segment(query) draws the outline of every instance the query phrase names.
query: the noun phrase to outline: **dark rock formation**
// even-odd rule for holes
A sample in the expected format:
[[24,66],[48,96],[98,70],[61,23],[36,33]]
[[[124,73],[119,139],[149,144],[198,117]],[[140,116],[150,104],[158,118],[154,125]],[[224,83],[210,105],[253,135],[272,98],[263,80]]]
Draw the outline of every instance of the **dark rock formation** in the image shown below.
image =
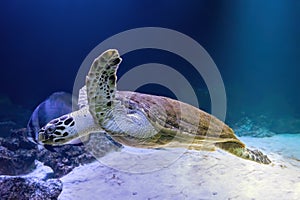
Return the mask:
[[24,137],[24,133],[25,129],[20,130],[12,133],[11,137],[4,138],[0,138],[0,175],[16,175],[25,174],[33,170],[35,166],[34,167],[34,162],[37,157],[37,149],[35,145],[29,141]]
[[60,180],[56,179],[49,179],[45,181],[37,178],[15,177],[4,176],[0,176],[0,194],[1,200],[21,199],[24,200],[53,200],[57,199],[62,190],[62,183]]
[[39,152],[38,151],[37,159],[46,165],[52,168],[54,172],[54,176],[55,178],[60,177],[69,173],[70,172],[76,167],[82,164],[89,163],[95,160],[95,159],[92,155],[85,151],[85,150],[84,146],[64,145],[65,146],[58,147],[54,147],[52,152],[46,149],[44,149]]
[[9,151],[6,149],[2,147],[0,147],[0,174],[5,175],[15,175],[24,174],[30,172],[33,168],[34,170],[34,161],[36,157],[36,151],[32,150],[20,150],[16,152]]
[[108,153],[114,151],[119,151],[122,147],[122,146],[108,139],[104,133],[94,133],[90,135],[90,140],[82,145],[78,146],[69,144],[70,145],[65,145],[57,147],[52,147],[52,151],[45,149],[41,150],[43,151],[38,152],[37,159],[53,169],[55,178],[60,177],[67,174],[74,168],[80,165],[90,163],[96,160],[96,158],[100,158],[104,156]]
[[38,160],[47,165],[51,167],[54,171],[54,177],[60,177],[68,173],[75,167],[85,163],[93,161],[94,157],[88,153],[86,153],[83,146],[78,146],[68,145],[60,147],[54,148],[53,147],[54,151],[50,151],[44,148],[40,150],[38,149],[36,144],[33,143],[26,138],[26,129],[21,129],[18,131],[13,133],[10,137],[4,138],[0,138],[0,175],[18,175],[25,174],[31,171],[35,168],[34,161]]
[[91,162],[95,160],[94,156],[101,157],[112,151],[118,151],[121,147],[109,140],[104,134],[98,133],[91,136],[91,141],[79,146],[73,145],[66,145],[58,147],[52,147],[51,151],[42,147],[38,148],[37,144],[33,143],[26,138],[26,129],[20,129],[20,130],[13,132],[10,137],[4,138],[0,138],[0,175],[18,175],[25,174],[35,169],[34,161],[38,160],[53,169],[54,173],[53,177],[60,177],[68,173],[77,166]]

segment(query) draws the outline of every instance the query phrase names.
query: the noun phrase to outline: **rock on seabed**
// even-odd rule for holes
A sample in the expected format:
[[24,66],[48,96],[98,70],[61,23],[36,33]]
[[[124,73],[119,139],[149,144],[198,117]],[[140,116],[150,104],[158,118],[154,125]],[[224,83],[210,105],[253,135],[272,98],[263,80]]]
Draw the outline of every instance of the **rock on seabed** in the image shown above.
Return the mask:
[[2,200],[20,199],[23,200],[53,200],[57,199],[62,190],[62,183],[59,179],[54,179],[42,180],[37,178],[21,177],[4,176],[0,176],[0,196]]

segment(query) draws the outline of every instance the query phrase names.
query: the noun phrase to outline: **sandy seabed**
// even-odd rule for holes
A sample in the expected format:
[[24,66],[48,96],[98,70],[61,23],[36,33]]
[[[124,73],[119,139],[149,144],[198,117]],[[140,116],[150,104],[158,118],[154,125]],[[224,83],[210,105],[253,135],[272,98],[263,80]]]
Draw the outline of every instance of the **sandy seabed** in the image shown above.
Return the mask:
[[269,138],[250,138],[244,137],[240,139],[250,147],[255,147],[261,150],[269,156],[273,163],[269,165],[258,164],[254,162],[242,159],[220,150],[212,152],[198,151],[182,151],[181,149],[163,150],[155,150],[155,153],[151,152],[134,153],[126,149],[120,152],[114,152],[109,154],[99,162],[96,162],[75,168],[72,172],[61,179],[63,182],[63,191],[59,197],[62,200],[104,199],[109,200],[125,199],[140,200],[163,200],[170,199],[174,200],[189,199],[193,200],[208,199],[231,199],[252,200],[256,199],[267,200],[300,200],[300,163],[298,155],[300,147],[300,136],[293,136],[285,135],[283,136],[276,136]]

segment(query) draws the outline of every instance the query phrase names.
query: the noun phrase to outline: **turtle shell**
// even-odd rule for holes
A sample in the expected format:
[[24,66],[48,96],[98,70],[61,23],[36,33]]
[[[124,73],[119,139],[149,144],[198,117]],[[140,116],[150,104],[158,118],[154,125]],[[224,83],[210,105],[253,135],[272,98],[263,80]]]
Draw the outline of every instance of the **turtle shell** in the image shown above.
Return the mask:
[[234,134],[233,130],[220,120],[213,116],[193,106],[170,98],[159,96],[126,91],[117,91],[116,100],[121,102],[122,105],[126,108],[128,113],[139,111],[145,115],[157,132],[157,133],[147,138],[133,138],[126,134],[124,137],[118,138],[119,142],[132,146],[145,147],[150,147],[150,148],[163,146],[170,147],[182,147],[188,145],[190,149],[198,149],[213,150],[215,144],[224,143],[230,143],[234,144],[238,147],[243,147],[245,146]]

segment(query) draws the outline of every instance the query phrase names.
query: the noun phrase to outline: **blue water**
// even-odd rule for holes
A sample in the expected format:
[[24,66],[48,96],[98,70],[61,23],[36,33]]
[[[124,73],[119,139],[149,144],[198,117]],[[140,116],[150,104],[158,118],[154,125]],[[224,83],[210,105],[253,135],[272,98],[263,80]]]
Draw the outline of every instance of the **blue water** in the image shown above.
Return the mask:
[[263,150],[268,153],[275,153],[285,157],[294,159],[295,160],[300,161],[300,145],[299,147],[300,141],[300,134],[280,134],[270,137],[261,138],[245,137],[241,137],[240,139],[253,148],[259,148]]
[[[299,11],[300,1],[238,1],[171,1],[165,0],[154,2],[149,0],[141,1],[134,0],[124,1],[87,1],[23,1],[0,1],[0,67],[0,91],[10,96],[15,103],[23,105],[32,109],[52,93],[61,90],[71,92],[76,73],[85,56],[100,42],[113,35],[132,28],[152,26],[174,29],[193,38],[206,49],[219,68],[227,90],[228,110],[229,116],[235,117],[242,111],[249,113],[269,113],[273,115],[287,115],[300,116],[300,96],[298,92],[300,67],[299,55],[300,37]],[[156,62],[170,65],[176,68],[181,68],[180,72],[187,76],[194,88],[206,89],[203,79],[198,75],[187,69],[188,64],[182,61],[178,56],[159,51],[145,52],[141,51],[125,56],[127,61],[123,63],[123,70],[121,74],[136,64],[142,64],[146,62]],[[150,93],[154,90],[167,95],[165,90],[147,88],[143,90]],[[211,104],[206,104],[201,107],[209,112]]]

